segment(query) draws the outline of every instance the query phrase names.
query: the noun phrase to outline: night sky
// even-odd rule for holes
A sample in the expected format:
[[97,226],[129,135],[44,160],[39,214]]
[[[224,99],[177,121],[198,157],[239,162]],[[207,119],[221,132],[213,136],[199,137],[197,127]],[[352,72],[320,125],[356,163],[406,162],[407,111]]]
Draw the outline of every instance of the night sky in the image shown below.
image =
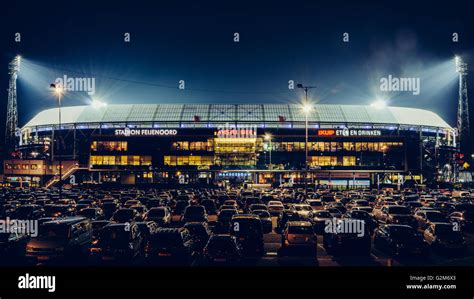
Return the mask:
[[[216,2],[178,1],[174,4],[135,1],[123,2],[51,1],[44,4],[3,3],[0,12],[0,37],[1,41],[0,78],[2,104],[0,121],[3,129],[8,83],[7,63],[18,53],[26,59],[18,80],[18,93],[20,126],[40,111],[55,106],[55,101],[47,89],[51,81],[62,75],[96,78],[96,97],[110,104],[119,103],[298,103],[302,97],[301,90],[288,90],[288,80],[318,87],[310,93],[313,102],[328,104],[369,104],[379,97],[385,98],[389,105],[424,108],[436,112],[452,125],[455,124],[457,101],[457,80],[453,60],[455,54],[461,54],[467,62],[472,61],[474,44],[472,8],[466,3],[453,1],[448,3],[403,1],[330,1],[326,3],[296,2],[262,2],[222,1]],[[390,75],[402,77],[421,77],[421,95],[415,96],[410,93],[380,93],[379,78]],[[65,106],[89,104],[91,99],[86,93],[69,93],[63,102]],[[22,43],[14,43],[14,32],[22,33]],[[343,32],[350,33],[350,43],[342,43]],[[123,40],[125,31],[131,33],[131,42],[126,44]],[[451,40],[453,32],[459,32],[459,42],[454,44]],[[178,80],[185,80],[186,90],[178,90]],[[233,42],[235,32],[240,33],[240,43]],[[470,93],[474,83],[471,76],[468,83]]]

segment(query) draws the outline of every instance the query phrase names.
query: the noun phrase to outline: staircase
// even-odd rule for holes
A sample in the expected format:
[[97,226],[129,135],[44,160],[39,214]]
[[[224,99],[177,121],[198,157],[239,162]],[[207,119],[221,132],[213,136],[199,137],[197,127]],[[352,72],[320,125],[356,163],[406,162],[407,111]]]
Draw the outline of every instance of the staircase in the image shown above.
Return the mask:
[[[73,174],[74,173],[79,170],[88,170],[88,168],[86,167],[81,167],[78,165],[72,165],[64,172],[62,174],[62,179],[63,181]],[[55,175],[55,176],[45,183],[45,187],[48,188],[52,187],[53,186],[57,183],[59,182],[59,175]]]

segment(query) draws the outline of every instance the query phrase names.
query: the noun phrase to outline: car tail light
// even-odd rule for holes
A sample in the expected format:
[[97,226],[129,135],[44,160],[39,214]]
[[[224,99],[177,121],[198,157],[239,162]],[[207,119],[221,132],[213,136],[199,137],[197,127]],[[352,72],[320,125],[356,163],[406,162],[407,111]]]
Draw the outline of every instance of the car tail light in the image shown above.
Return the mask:
[[144,250],[146,250],[144,251],[148,253],[151,252],[151,247],[149,243],[148,242],[145,246]]

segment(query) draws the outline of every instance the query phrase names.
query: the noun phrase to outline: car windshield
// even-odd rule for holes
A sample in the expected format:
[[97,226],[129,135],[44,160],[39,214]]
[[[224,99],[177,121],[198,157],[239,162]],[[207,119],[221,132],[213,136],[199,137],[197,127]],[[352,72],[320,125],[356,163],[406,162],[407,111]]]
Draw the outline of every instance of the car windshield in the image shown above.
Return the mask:
[[68,208],[65,206],[45,206],[44,208],[45,212],[49,214],[58,212],[62,212],[66,210]]
[[310,206],[295,206],[295,210],[298,211],[312,211],[312,210]]
[[427,219],[433,222],[444,222],[446,221],[446,217],[443,214],[435,212],[430,212],[432,213],[426,213]]
[[291,225],[293,226],[289,226],[288,231],[288,233],[293,234],[313,234],[313,228],[310,226],[295,226]]
[[101,230],[100,236],[100,240],[103,242],[113,244],[119,244],[128,243],[130,238],[130,232],[124,229],[124,226],[121,226],[117,227],[105,227],[105,228]]
[[182,240],[179,234],[180,233],[170,233],[162,234],[164,233],[155,234],[151,239],[151,243],[156,246],[163,247],[168,247],[182,245]]
[[188,225],[186,226],[185,226],[188,230],[191,235],[207,235],[206,228],[202,225]]
[[389,207],[388,211],[390,215],[391,214],[410,214],[410,212],[408,208],[406,207],[401,207],[398,206],[394,207]]
[[366,211],[360,210],[354,210],[353,212],[352,210],[350,214],[352,218],[363,219],[367,218],[368,214]]
[[133,210],[125,209],[127,210],[120,210],[116,212],[115,217],[115,218],[119,217],[123,219],[124,218],[129,218],[133,217]]
[[262,231],[261,225],[259,220],[255,220],[239,219],[238,220],[234,220],[232,224],[232,227],[236,227],[237,222],[238,224],[239,229],[237,230],[231,229],[232,233],[236,235],[252,236],[257,235],[261,235]]
[[162,217],[165,216],[165,210],[163,209],[152,209],[148,212],[148,216],[158,217]]
[[436,225],[435,230],[435,234],[438,235],[451,235],[456,233],[456,231],[454,231],[454,227],[452,225],[448,224],[444,225]]
[[232,240],[231,238],[211,238],[208,243],[207,248],[209,253],[212,254],[219,251],[235,251],[236,249],[235,244]]
[[235,213],[235,211],[231,210],[223,210],[219,213],[219,217],[230,217],[234,215]]
[[332,215],[328,212],[326,211],[322,211],[317,213],[316,212],[316,217],[326,218],[330,218],[331,216]]
[[390,233],[392,237],[399,238],[404,238],[409,236],[414,235],[414,233],[413,229],[409,227],[399,226],[397,227],[391,227],[390,229]]
[[203,215],[205,211],[203,207],[201,206],[190,206],[186,208],[185,212],[186,214],[199,215]]
[[258,210],[253,213],[261,218],[269,218],[270,216],[270,214],[266,211],[262,211]]
[[44,224],[40,226],[39,231],[38,238],[43,239],[67,239],[69,236],[69,228],[67,225],[55,224]]

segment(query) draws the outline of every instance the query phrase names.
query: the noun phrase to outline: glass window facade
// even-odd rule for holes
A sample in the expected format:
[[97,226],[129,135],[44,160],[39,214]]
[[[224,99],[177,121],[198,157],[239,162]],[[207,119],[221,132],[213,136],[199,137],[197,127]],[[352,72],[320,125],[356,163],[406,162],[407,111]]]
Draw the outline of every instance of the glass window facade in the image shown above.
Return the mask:
[[214,163],[214,157],[210,156],[196,156],[192,155],[194,156],[164,156],[164,165],[167,166],[194,166],[213,165]]
[[131,156],[120,155],[116,156],[100,156],[90,156],[90,164],[94,166],[97,165],[125,166],[145,166],[152,165],[152,160],[151,156],[141,156],[137,155]]
[[310,166],[355,166],[356,164],[356,157],[354,156],[310,156],[308,158]]
[[179,151],[212,151],[213,149],[213,145],[212,140],[207,140],[209,141],[178,141],[173,143],[171,147],[172,150]]
[[98,151],[127,151],[128,149],[128,142],[124,141],[93,141],[91,145],[91,150],[95,152]]
[[[365,142],[319,142],[308,142],[308,151],[329,152],[340,152],[344,151],[359,152],[363,151],[376,152],[381,152],[395,150],[403,148],[403,142],[371,142],[373,141]],[[291,152],[296,151],[305,151],[305,142],[272,142],[272,150],[277,151]]]

